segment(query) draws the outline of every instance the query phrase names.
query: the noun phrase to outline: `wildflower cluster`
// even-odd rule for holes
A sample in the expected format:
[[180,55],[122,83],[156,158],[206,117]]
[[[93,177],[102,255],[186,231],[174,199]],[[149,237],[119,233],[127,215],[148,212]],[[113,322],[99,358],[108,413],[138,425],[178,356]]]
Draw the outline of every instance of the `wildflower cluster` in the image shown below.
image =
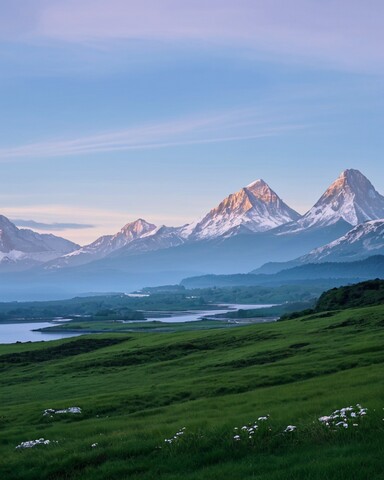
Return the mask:
[[284,431],[283,433],[289,433],[294,431],[298,428],[296,426],[292,425],[288,425]]
[[179,440],[182,435],[184,435],[186,427],[182,427],[178,432],[176,432],[174,436],[170,438],[164,440],[165,443],[171,444]]
[[19,449],[32,448],[36,446],[37,445],[48,445],[52,443],[59,443],[56,441],[52,441],[41,438],[39,439],[22,442],[14,448]]
[[66,409],[61,409],[57,410],[53,409],[48,409],[44,410],[43,415],[44,416],[48,416],[51,418],[56,414],[81,414],[82,412],[81,408],[79,407],[70,407]]
[[358,422],[361,418],[367,414],[367,408],[363,408],[359,403],[355,407],[351,406],[342,408],[334,411],[333,413],[328,416],[323,416],[318,419],[322,424],[328,427],[339,427],[348,428],[351,424],[354,428],[358,426]]
[[255,422],[245,425],[241,427],[235,427],[234,429],[234,433],[233,440],[238,441],[244,440],[248,440],[248,441],[253,439],[253,437],[259,428],[259,423],[268,421],[269,417],[269,415],[265,416],[258,417],[258,418]]

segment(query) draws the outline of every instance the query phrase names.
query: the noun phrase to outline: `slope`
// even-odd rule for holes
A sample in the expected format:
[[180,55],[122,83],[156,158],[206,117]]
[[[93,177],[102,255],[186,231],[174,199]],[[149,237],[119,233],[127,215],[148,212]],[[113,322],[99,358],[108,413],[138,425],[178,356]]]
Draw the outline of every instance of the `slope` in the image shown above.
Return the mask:
[[[276,323],[218,331],[165,334],[137,334],[84,337],[57,342],[4,346],[0,347],[2,394],[0,413],[2,424],[0,436],[1,472],[7,480],[45,480],[58,478],[92,480],[129,478],[134,480],[157,479],[192,480],[218,478],[276,480],[295,479],[364,480],[368,478],[381,478],[384,435],[382,424],[383,393],[382,374],[384,365],[383,344],[383,305],[307,317]],[[318,421],[319,417],[358,403],[368,408],[367,415],[354,421],[357,427],[328,429]],[[235,429],[256,422],[260,425],[252,438],[237,442]],[[24,450],[14,449],[20,442],[41,437],[59,442]],[[66,408],[77,405],[83,412],[78,415],[43,415],[44,410]],[[179,431],[184,431],[179,441],[169,445],[163,440],[171,438]],[[296,426],[294,434],[282,434],[288,425]],[[257,420],[269,414],[269,420]]]

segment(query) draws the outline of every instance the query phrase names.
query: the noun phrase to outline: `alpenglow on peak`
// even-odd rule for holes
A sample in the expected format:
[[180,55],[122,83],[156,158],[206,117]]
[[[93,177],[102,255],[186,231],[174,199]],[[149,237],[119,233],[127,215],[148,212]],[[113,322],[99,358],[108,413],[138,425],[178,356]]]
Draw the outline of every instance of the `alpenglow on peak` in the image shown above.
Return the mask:
[[241,232],[245,233],[265,231],[299,218],[299,214],[292,209],[282,201],[278,195],[271,189],[265,181],[260,179],[251,183],[237,192],[229,195],[222,202],[199,221],[188,227],[191,232],[190,239],[208,239],[223,236],[227,236]]
[[353,169],[346,169],[339,176],[328,188],[312,208],[300,219],[291,225],[287,225],[285,230],[291,233],[308,228],[317,228],[332,225],[342,221],[346,222],[353,226],[368,221],[384,218],[384,197],[377,192],[372,184],[360,171]]

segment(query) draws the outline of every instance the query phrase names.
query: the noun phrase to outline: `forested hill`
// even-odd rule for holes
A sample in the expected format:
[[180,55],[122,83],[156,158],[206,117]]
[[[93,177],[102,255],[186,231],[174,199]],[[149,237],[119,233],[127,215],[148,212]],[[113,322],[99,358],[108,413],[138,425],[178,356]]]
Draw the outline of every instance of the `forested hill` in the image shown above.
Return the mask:
[[316,311],[337,310],[355,307],[363,307],[384,304],[384,280],[376,279],[351,285],[332,289],[325,292],[320,296],[316,306]]

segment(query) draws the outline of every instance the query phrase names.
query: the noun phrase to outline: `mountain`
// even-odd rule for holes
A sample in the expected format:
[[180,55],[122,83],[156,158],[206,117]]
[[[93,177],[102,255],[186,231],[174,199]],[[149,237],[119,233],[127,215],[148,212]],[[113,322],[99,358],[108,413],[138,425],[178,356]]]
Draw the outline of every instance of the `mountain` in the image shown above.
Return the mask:
[[317,282],[322,285],[325,281],[330,284],[337,285],[368,279],[380,278],[384,278],[384,255],[376,255],[360,261],[350,262],[326,262],[318,264],[314,264],[310,263],[285,269],[273,274],[257,274],[253,273],[245,274],[217,275],[208,275],[186,278],[179,283],[186,288],[200,288],[223,287],[248,286],[258,286],[262,285],[266,286],[290,284],[297,282],[298,284],[303,283],[313,284],[313,282]]
[[148,232],[128,243],[119,249],[114,251],[111,255],[111,257],[125,255],[133,255],[163,249],[174,247],[181,245],[186,241],[184,233],[184,227],[169,227],[162,225]]
[[348,262],[361,260],[374,255],[384,255],[384,219],[379,219],[366,222],[358,225],[337,239],[323,246],[313,249],[309,253],[287,262],[269,262],[254,270],[250,273],[257,274],[270,274],[277,273],[289,268],[310,263],[335,262]]
[[205,239],[210,239],[222,236],[230,236],[236,234],[261,232],[266,231],[278,226],[298,219],[300,215],[283,202],[278,196],[263,180],[259,179],[226,198],[216,207],[209,212],[203,219],[192,224],[186,227],[185,231],[189,233],[188,238],[193,241]]
[[283,226],[280,230],[276,230],[276,234],[287,234],[296,233],[303,230],[311,228],[320,228],[333,225],[337,223],[344,223],[354,226],[366,221],[384,218],[384,197],[377,192],[371,183],[360,171],[352,169],[347,169],[341,173],[339,177],[335,180],[311,209],[302,217],[298,220],[289,224]]
[[52,260],[77,249],[79,245],[57,236],[50,234],[40,234],[28,229],[20,229],[4,216],[0,214],[0,266],[1,270],[23,269]]
[[297,260],[301,263],[315,263],[329,261],[343,262],[348,261],[359,260],[372,255],[384,254],[384,219],[365,222],[356,226],[345,235],[334,241],[322,247],[315,249],[308,254],[303,256]]
[[126,224],[120,231],[113,235],[108,235],[102,236],[90,244],[77,249],[46,265],[45,269],[52,269],[75,266],[81,265],[102,258],[140,238],[151,233],[156,229],[155,225],[147,222],[141,218],[133,222]]

